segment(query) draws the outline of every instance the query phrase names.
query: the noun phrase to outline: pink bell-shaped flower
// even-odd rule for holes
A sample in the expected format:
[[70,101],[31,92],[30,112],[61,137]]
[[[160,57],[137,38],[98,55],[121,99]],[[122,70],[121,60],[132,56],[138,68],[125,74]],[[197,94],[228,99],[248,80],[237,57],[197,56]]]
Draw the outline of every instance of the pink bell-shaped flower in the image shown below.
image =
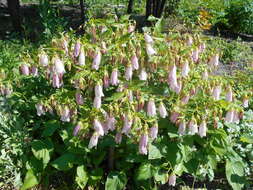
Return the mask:
[[101,97],[95,97],[93,103],[93,107],[99,109],[101,108]]
[[163,103],[161,102],[159,106],[159,111],[161,119],[162,118],[166,118],[168,115],[167,111]]
[[133,66],[129,65],[126,67],[125,74],[125,79],[128,81],[132,79],[133,71],[132,67]]
[[178,134],[181,135],[185,135],[186,125],[186,124],[185,120],[183,120],[179,123]]
[[111,74],[110,81],[111,85],[116,86],[119,84],[118,75],[118,70],[117,69],[113,69],[112,73]]
[[43,105],[39,103],[40,104],[36,104],[35,106],[37,111],[37,114],[38,116],[45,115],[44,105],[43,107]]
[[75,127],[73,131],[73,136],[77,136],[78,133],[82,127],[82,123],[80,122],[78,122],[78,123]]
[[206,137],[207,128],[206,123],[206,122],[207,121],[203,120],[200,125],[199,127],[199,131],[198,132],[200,137]]
[[95,86],[95,97],[103,97],[104,96],[103,91],[102,85],[99,83]]
[[92,67],[92,69],[98,70],[100,65],[102,56],[100,51],[97,51],[97,52],[93,60]]
[[98,135],[95,131],[90,139],[88,147],[90,149],[97,146],[98,142],[99,135]]
[[78,40],[75,45],[74,48],[74,54],[73,52],[74,56],[74,57],[78,57],[79,53],[80,55],[81,44],[79,40]]
[[135,53],[131,58],[131,62],[133,70],[138,70],[139,69],[139,65],[138,58]]
[[173,173],[172,173],[169,178],[169,185],[174,187],[176,184],[176,175]]
[[20,67],[21,74],[27,76],[30,74],[29,67],[27,64],[22,64]]
[[98,135],[103,136],[104,136],[104,130],[102,124],[100,123],[101,122],[96,119],[95,118],[93,124],[95,131],[96,131]]
[[214,100],[218,101],[219,99],[220,101],[221,87],[222,86],[218,85],[213,88],[213,93],[212,93]]
[[144,133],[143,135],[142,133],[139,143],[139,153],[145,155],[147,155],[147,151],[148,141],[148,134]]
[[234,110],[233,109],[229,110],[226,114],[225,118],[225,122],[230,123],[232,123],[234,118]]
[[49,61],[47,54],[43,52],[43,54],[42,52],[39,56],[39,63],[40,65],[45,67],[46,66],[48,65]]
[[142,69],[141,70],[141,71],[139,75],[139,79],[142,81],[146,81],[148,76],[148,75],[144,68]]
[[186,60],[183,65],[182,69],[181,76],[185,78],[186,77],[187,77],[190,71],[189,62]]
[[61,121],[66,122],[70,122],[70,116],[71,118],[70,110],[66,105],[61,112],[61,119],[60,117]]
[[157,138],[158,132],[158,126],[156,123],[154,126],[150,128],[149,133],[149,137],[153,140],[155,140]]
[[151,117],[155,116],[156,114],[156,108],[155,104],[154,99],[150,99],[148,102],[147,107],[147,115]]
[[84,104],[84,100],[82,95],[80,91],[77,91],[75,95],[76,103],[80,105],[83,105]]
[[129,117],[131,116],[125,115],[124,118],[124,124],[122,130],[122,132],[120,133],[128,135],[129,132],[132,126],[133,120],[132,122],[132,118]]
[[82,47],[78,58],[78,65],[80,66],[84,66],[85,64],[85,54],[83,49]]

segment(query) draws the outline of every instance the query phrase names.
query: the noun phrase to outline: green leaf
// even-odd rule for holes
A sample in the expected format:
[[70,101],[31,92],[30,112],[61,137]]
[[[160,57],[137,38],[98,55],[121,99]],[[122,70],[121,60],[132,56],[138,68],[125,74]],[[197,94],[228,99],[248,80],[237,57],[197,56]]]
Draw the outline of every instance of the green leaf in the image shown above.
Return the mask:
[[232,187],[234,190],[238,190],[242,189],[245,183],[244,174],[244,167],[242,162],[238,161],[230,160],[226,160],[226,176],[229,183]]
[[240,139],[241,141],[246,143],[253,144],[253,136],[247,135],[243,135]]
[[124,189],[125,185],[126,187],[127,179],[126,174],[122,172],[110,172],[107,178],[105,186],[105,190],[120,190]]
[[25,177],[23,185],[21,188],[21,190],[25,190],[35,186],[35,185],[39,184],[39,181],[35,175],[33,171],[34,170],[28,170]]
[[101,168],[97,168],[93,170],[92,170],[90,175],[89,178],[89,185],[97,185],[95,184],[100,183],[101,180],[103,175],[103,169]]
[[80,188],[83,189],[84,189],[88,181],[88,174],[85,167],[83,166],[85,165],[82,165],[77,167],[77,172],[75,180]]
[[160,184],[164,184],[168,181],[169,175],[168,177],[168,173],[167,171],[163,169],[157,168],[155,172],[154,173],[154,177],[155,181],[162,183]]
[[144,163],[137,169],[136,176],[136,180],[146,180],[152,177],[153,175],[153,168],[151,164],[152,163]]
[[45,140],[44,141],[40,140],[35,140],[31,143],[32,149],[32,151],[34,155],[38,160],[42,160],[43,162],[43,167],[45,168],[48,163],[50,160],[50,154],[53,150],[53,146],[51,141]]
[[43,137],[47,137],[52,136],[56,129],[60,126],[58,121],[54,120],[52,120],[45,123],[45,128],[42,134]]
[[74,163],[75,163],[76,157],[75,155],[70,153],[67,153],[65,154],[53,161],[51,165],[57,169],[63,171],[64,171],[68,170],[72,168]]
[[161,143],[153,144],[155,143],[150,143],[149,145],[149,149],[148,158],[149,160],[154,159],[159,159],[163,157],[163,156],[162,152],[164,148]]

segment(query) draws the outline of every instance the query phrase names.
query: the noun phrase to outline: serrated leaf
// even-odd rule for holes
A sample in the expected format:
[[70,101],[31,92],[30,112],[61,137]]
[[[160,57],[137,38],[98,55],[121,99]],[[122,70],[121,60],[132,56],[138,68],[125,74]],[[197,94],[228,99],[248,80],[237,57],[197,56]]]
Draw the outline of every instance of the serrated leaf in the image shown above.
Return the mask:
[[159,159],[163,157],[162,151],[163,153],[164,149],[163,151],[164,148],[161,143],[153,144],[155,143],[150,143],[149,145],[149,149],[148,158],[149,160],[154,159]]
[[126,174],[122,172],[110,172],[107,178],[105,186],[105,190],[120,190],[124,189],[125,185],[126,187],[127,179]]

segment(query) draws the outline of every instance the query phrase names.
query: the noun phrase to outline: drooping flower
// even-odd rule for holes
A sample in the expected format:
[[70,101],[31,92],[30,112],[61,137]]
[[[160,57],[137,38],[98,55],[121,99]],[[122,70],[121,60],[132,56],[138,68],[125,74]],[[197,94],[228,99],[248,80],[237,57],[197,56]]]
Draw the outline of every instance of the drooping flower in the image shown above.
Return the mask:
[[80,122],[78,122],[73,131],[73,136],[77,136],[77,135],[79,131],[82,127],[82,123]]
[[99,109],[101,108],[101,97],[95,97],[93,103],[93,107]]
[[219,54],[214,54],[216,55],[213,55],[210,59],[209,63],[207,63],[211,66],[216,67],[219,65]]
[[234,110],[233,123],[234,123],[238,124],[240,121],[239,115],[238,111]]
[[155,116],[156,114],[156,108],[155,104],[154,99],[150,99],[148,102],[147,107],[147,115],[151,117]]
[[173,111],[170,116],[170,120],[172,123],[176,123],[177,120],[180,115],[180,113]]
[[102,124],[100,123],[101,122],[96,119],[95,118],[93,124],[95,131],[96,131],[98,135],[103,136],[104,136],[104,130]]
[[118,70],[117,69],[113,69],[112,73],[111,74],[110,81],[111,85],[116,86],[119,84],[118,75]]
[[54,73],[53,75],[52,84],[54,88],[60,88],[61,86],[61,84],[60,79],[58,74]]
[[183,65],[181,74],[182,76],[183,77],[187,77],[190,71],[189,62],[186,60]]
[[101,84],[99,82],[95,87],[95,97],[103,97],[104,96],[103,92],[103,88]]
[[45,115],[45,113],[44,106],[41,104],[39,103],[35,105],[37,112],[37,114],[38,116]]
[[31,69],[31,74],[35,77],[37,77],[39,75],[38,72],[38,68],[36,66],[32,66]]
[[66,72],[65,69],[64,65],[62,61],[59,57],[55,57],[53,60],[55,71],[57,74],[61,75],[65,73]]
[[132,67],[133,66],[129,65],[126,67],[125,74],[125,78],[127,81],[132,79],[133,71]]
[[156,54],[156,52],[152,46],[151,44],[146,44],[146,51],[149,57],[150,55],[150,57]]
[[135,53],[134,54],[131,58],[131,62],[133,70],[138,70],[139,69],[139,65],[138,58]]
[[144,36],[145,42],[148,44],[152,44],[154,42],[152,38],[149,34],[145,33]]
[[115,130],[115,125],[116,121],[114,117],[112,116],[108,116],[107,119],[106,123],[107,127],[108,130],[113,131]]
[[199,51],[200,50],[196,49],[192,52],[192,61],[194,62],[198,62],[199,58]]
[[83,49],[82,47],[78,58],[78,65],[80,66],[84,66],[85,64],[85,54]]
[[159,106],[159,111],[161,119],[162,118],[166,118],[168,115],[167,111],[163,103],[161,102]]
[[193,44],[193,39],[190,35],[188,38],[187,45],[190,46]]
[[192,119],[189,123],[188,128],[189,126],[189,134],[193,135],[198,133],[198,127],[197,123],[195,119]]
[[147,155],[147,151],[148,139],[148,134],[144,133],[143,135],[142,133],[139,143],[139,153],[145,155]]
[[200,125],[199,128],[199,136],[201,137],[205,137],[206,135],[207,129],[206,122],[207,121],[203,120]]
[[158,126],[156,123],[154,126],[150,128],[149,133],[150,138],[153,140],[157,138],[158,132]]
[[244,108],[248,108],[249,106],[249,99],[248,98],[244,98],[243,100],[243,104],[242,104]]
[[233,109],[229,110],[226,114],[225,118],[225,122],[230,123],[232,123],[234,118],[234,110]]
[[98,70],[99,68],[99,64],[100,66],[102,56],[100,51],[97,51],[97,52],[93,60],[92,67],[92,69]]
[[88,147],[90,149],[96,146],[97,146],[98,142],[99,135],[98,135],[95,131],[90,139]]
[[214,87],[212,95],[213,95],[214,100],[218,101],[219,99],[220,101],[221,87],[222,86],[218,85]]
[[120,133],[128,135],[129,132],[132,126],[133,121],[131,117],[130,119],[130,116],[126,115],[124,117],[124,124],[122,130],[122,132]]
[[80,55],[81,44],[79,40],[78,40],[75,45],[74,48],[74,57],[78,57],[79,53]]
[[208,78],[208,70],[207,72],[206,68],[202,74],[202,78],[203,80],[207,80]]
[[133,94],[132,90],[128,90],[128,98],[129,102],[132,102],[133,100]]
[[107,51],[107,49],[106,44],[103,40],[101,43],[101,47],[102,49],[101,51],[104,55]]
[[29,70],[29,66],[26,64],[22,64],[20,68],[22,75],[28,76],[30,74]]
[[80,105],[83,105],[84,104],[84,100],[82,95],[80,91],[77,91],[75,94],[76,103]]
[[178,132],[179,135],[184,135],[185,133],[186,128],[186,124],[185,120],[182,120],[179,125]]
[[43,52],[43,54],[42,52],[39,56],[39,64],[45,67],[46,66],[48,65],[49,61],[47,54]]
[[120,144],[122,140],[122,133],[118,132],[117,134],[116,132],[115,139],[116,144]]
[[182,83],[179,79],[177,87],[175,87],[174,92],[175,90],[176,94],[179,94],[182,89]]
[[178,86],[176,71],[176,69],[177,69],[175,64],[172,65],[174,66],[172,66],[168,76],[168,82],[170,86],[170,87],[174,92],[175,90]]
[[70,122],[70,116],[71,118],[70,110],[66,105],[61,112],[61,116],[60,120],[64,122]]
[[147,73],[144,68],[142,69],[141,70],[141,71],[139,75],[139,79],[142,81],[146,81],[147,79],[147,75],[148,77]]
[[184,98],[181,99],[181,102],[183,105],[188,103],[189,99],[190,99],[190,95],[186,95],[182,97]]
[[232,102],[233,100],[233,93],[231,87],[229,87],[226,95],[226,99],[228,102]]
[[199,46],[199,53],[201,53],[205,50],[206,46],[205,43],[201,43]]
[[110,85],[110,81],[109,76],[107,71],[105,71],[103,79],[103,84],[104,88],[108,88]]
[[176,184],[176,175],[173,173],[172,173],[169,178],[169,185],[174,187]]

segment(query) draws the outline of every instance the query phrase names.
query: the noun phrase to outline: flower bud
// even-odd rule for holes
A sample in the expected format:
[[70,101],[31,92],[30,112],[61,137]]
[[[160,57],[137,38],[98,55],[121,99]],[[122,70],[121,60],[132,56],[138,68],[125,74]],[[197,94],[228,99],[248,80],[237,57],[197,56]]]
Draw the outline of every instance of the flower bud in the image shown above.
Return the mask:
[[95,131],[90,139],[88,147],[90,149],[96,146],[97,146],[98,142],[99,135],[98,135]]
[[150,55],[150,57],[156,54],[156,52],[152,46],[151,44],[146,44],[146,51],[149,57]]
[[29,74],[29,66],[26,64],[22,64],[20,68],[22,75],[28,76]]
[[85,64],[85,54],[83,48],[82,48],[78,58],[78,65],[80,66],[84,66]]
[[133,66],[129,65],[126,67],[125,74],[125,78],[127,81],[132,79],[133,72],[132,67]]
[[98,84],[95,86],[95,97],[103,97],[104,96],[103,91],[102,85]]
[[170,116],[170,120],[172,123],[176,123],[176,120],[177,122],[179,115],[180,117],[180,113],[176,112],[172,112]]
[[174,187],[176,184],[176,175],[173,173],[172,173],[169,178],[169,185]]
[[95,118],[93,124],[94,128],[98,135],[103,136],[104,136],[104,131],[103,127],[100,122],[101,121],[99,121],[96,119]]
[[47,54],[43,52],[43,54],[42,52],[39,56],[39,63],[40,65],[45,67],[46,66],[48,65],[49,61]]
[[182,77],[187,77],[190,71],[189,62],[186,60],[182,68],[182,74],[181,72]]
[[99,109],[101,108],[101,97],[95,97],[93,103],[93,107]]
[[147,115],[151,117],[155,116],[156,114],[156,108],[155,103],[153,99],[150,99],[147,105]]
[[221,87],[220,85],[216,86],[215,86],[213,90],[213,94],[212,92],[214,100],[218,101],[219,99],[220,101]]
[[149,133],[150,138],[153,140],[157,138],[158,132],[158,125],[157,124],[155,125],[154,126],[150,128]]
[[40,104],[36,104],[35,106],[37,111],[37,114],[38,116],[45,115],[45,111],[43,105],[39,103]]
[[168,115],[167,111],[163,103],[161,102],[159,106],[159,111],[161,119],[162,118],[166,118]]
[[145,33],[144,34],[144,38],[146,43],[148,44],[152,44],[154,42],[152,38],[149,34]]
[[78,57],[78,56],[80,53],[81,45],[79,40],[78,40],[75,45],[74,50],[74,57]]
[[76,103],[80,105],[83,105],[84,104],[84,100],[82,95],[80,91],[77,91],[75,95]]
[[132,126],[133,121],[132,121],[131,117],[130,119],[128,115],[125,115],[124,118],[124,123],[123,128],[121,133],[124,134],[128,135],[129,132]]
[[116,144],[120,144],[122,140],[122,135],[119,131],[117,134],[116,132],[115,139]]
[[77,136],[77,135],[79,131],[82,127],[82,123],[80,122],[78,122],[78,123],[75,127],[73,131],[73,136]]
[[143,68],[140,73],[139,75],[139,79],[142,81],[146,81],[147,79],[147,75],[148,77],[147,73],[144,68]]
[[70,122],[70,111],[68,107],[66,105],[61,112],[61,116],[60,120],[64,122]]
[[185,120],[182,120],[179,125],[178,132],[179,135],[184,135],[185,133],[186,128],[186,124]]
[[207,121],[203,120],[199,127],[199,136],[201,137],[205,137],[206,135],[207,129],[206,122]]
[[143,133],[140,139],[139,146],[139,153],[145,155],[147,155],[147,151],[148,139],[148,134],[144,133],[144,135]]
[[93,60],[92,69],[98,70],[99,68],[99,66],[101,62],[101,56],[102,56],[100,51],[97,51],[97,52]]
[[138,56],[137,58],[136,54],[134,54],[131,59],[131,62],[133,70],[138,70],[139,69]]
[[116,86],[119,84],[118,75],[118,70],[117,69],[113,69],[112,73],[111,74],[110,81],[111,85]]

